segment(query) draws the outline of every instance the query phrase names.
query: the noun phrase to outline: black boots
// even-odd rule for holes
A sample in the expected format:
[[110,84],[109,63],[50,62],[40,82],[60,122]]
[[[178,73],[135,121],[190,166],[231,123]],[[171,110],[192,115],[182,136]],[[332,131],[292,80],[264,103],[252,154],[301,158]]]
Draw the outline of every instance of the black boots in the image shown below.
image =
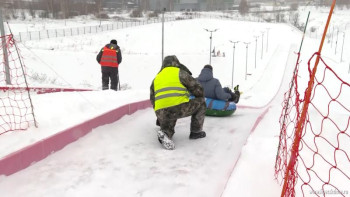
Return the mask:
[[202,138],[206,137],[206,133],[203,131],[199,131],[201,132],[191,132],[189,138],[191,139],[195,139]]

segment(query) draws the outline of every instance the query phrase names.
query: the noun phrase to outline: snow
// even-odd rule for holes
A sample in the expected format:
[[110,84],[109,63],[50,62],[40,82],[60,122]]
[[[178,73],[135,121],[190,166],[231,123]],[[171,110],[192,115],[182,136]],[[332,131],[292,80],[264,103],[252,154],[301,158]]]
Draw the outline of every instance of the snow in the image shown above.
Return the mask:
[[[279,117],[282,109],[283,93],[287,91],[296,61],[296,56],[302,36],[301,32],[288,25],[211,19],[196,19],[165,23],[165,56],[175,54],[181,62],[191,70],[194,77],[198,76],[203,66],[209,62],[209,33],[204,30],[218,28],[217,32],[213,33],[213,48],[225,53],[227,57],[211,57],[214,77],[219,78],[223,86],[231,86],[233,46],[228,40],[241,41],[236,45],[234,69],[234,85],[239,84],[243,94],[234,115],[224,118],[206,117],[203,125],[208,137],[197,140],[188,140],[190,118],[179,119],[174,138],[176,149],[172,151],[163,150],[156,137],[155,115],[151,108],[145,109],[124,117],[116,122],[96,128],[89,134],[59,151],[21,171],[9,176],[0,176],[0,186],[1,196],[21,197],[26,196],[142,196],[189,196],[193,197],[232,196],[280,196],[281,186],[274,178],[274,166],[277,152],[279,129]],[[96,90],[89,92],[67,92],[37,95],[32,95],[35,115],[40,127],[31,126],[26,132],[10,132],[0,136],[0,158],[65,129],[125,104],[149,99],[149,87],[161,64],[161,24],[150,24],[95,34],[24,42],[19,44],[29,76],[29,83],[35,87],[63,87],[88,88]],[[123,54],[123,61],[120,67],[120,80],[124,91],[102,91],[100,68],[95,59],[98,51],[112,39],[117,39]],[[345,79],[349,79],[348,67],[350,60],[350,56],[344,52],[344,60],[340,63],[340,53],[334,55],[334,50],[328,42],[324,48],[324,55],[337,72]],[[301,60],[304,66],[313,53],[318,50],[319,39],[308,33],[303,46]],[[310,22],[325,21],[327,13],[320,12],[312,16]],[[255,36],[259,36],[257,44],[257,66],[255,67]],[[334,24],[344,27],[345,20],[335,20]],[[349,38],[345,45],[344,51],[350,51]],[[350,18],[349,10],[338,12]],[[37,75],[46,76],[46,80],[38,80]],[[242,42],[250,42],[246,56],[246,45]],[[343,27],[348,37],[350,29]],[[15,30],[18,32],[23,31],[23,26]],[[261,58],[261,47],[263,43],[263,57]],[[264,31],[264,41],[260,40]],[[266,37],[268,28],[270,37]],[[246,76],[246,70],[250,75]]]

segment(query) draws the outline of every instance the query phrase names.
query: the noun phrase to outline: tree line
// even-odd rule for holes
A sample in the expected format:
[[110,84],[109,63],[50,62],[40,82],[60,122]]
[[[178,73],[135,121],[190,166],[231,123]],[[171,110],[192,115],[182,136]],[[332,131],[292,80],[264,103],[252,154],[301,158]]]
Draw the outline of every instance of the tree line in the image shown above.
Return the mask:
[[[130,2],[134,2],[135,7],[132,8],[140,13],[151,10],[151,0],[74,0],[39,0],[35,1],[21,0],[1,0],[0,6],[6,8],[4,11],[5,18],[16,18],[20,17],[25,19],[28,14],[32,17],[65,19],[80,15],[85,15],[94,14],[98,18],[108,18],[108,15],[103,11],[108,10],[112,10],[117,8],[122,9],[127,9]],[[206,10],[219,10],[224,9],[226,3],[239,3],[239,12],[243,15],[249,12],[250,2],[252,0],[203,0],[200,2],[206,2]],[[175,0],[155,0],[155,7],[153,11],[160,11],[164,8],[169,11],[173,11],[175,4],[179,1]],[[350,7],[350,0],[337,0],[337,6],[346,6]],[[317,6],[326,6],[331,4],[333,0],[319,0]],[[310,3],[310,0],[297,0],[301,4]],[[275,4],[281,1],[275,0],[271,0],[270,2]]]

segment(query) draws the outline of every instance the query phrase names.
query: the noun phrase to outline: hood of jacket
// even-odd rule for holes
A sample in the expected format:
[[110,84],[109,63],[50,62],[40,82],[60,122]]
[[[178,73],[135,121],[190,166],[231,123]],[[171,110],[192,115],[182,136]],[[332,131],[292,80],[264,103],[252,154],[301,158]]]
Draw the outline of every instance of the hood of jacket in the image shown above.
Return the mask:
[[203,68],[201,71],[201,72],[197,79],[200,82],[206,82],[211,80],[212,78],[213,80],[213,73],[211,69],[207,68]]
[[120,47],[116,44],[107,44],[106,46],[107,48],[117,50],[115,49],[120,49]]
[[159,72],[163,69],[167,67],[175,67],[179,68],[184,71],[185,71],[190,75],[192,75],[191,71],[184,65],[180,63],[176,56],[174,55],[170,55],[172,56],[166,56],[163,61],[162,64],[162,66]]

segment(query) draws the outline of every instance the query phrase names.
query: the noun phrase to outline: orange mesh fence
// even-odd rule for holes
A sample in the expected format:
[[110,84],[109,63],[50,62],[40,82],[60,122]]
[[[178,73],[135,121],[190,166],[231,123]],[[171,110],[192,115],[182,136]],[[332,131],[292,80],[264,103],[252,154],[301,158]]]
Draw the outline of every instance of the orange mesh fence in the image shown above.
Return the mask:
[[25,67],[22,61],[19,50],[16,46],[15,41],[11,35],[6,35],[8,36],[0,37],[1,41],[0,52],[0,87],[5,87],[10,89],[7,91],[2,91],[5,89],[1,89],[0,94],[0,135],[1,135],[9,131],[21,130],[25,130],[29,127],[31,123],[35,122],[34,116],[29,93],[27,87],[25,76]]
[[[337,68],[337,72],[324,62],[320,56],[320,64],[318,65],[309,105],[306,115],[298,150],[296,155],[292,155],[292,148],[295,138],[297,124],[300,119],[302,107],[305,103],[304,99],[300,93],[300,90],[307,86],[302,79],[303,74],[299,70],[299,63],[297,62],[295,71],[291,85],[290,91],[285,94],[282,113],[280,117],[280,142],[275,167],[275,175],[277,179],[283,180],[286,187],[283,196],[350,196],[350,98],[350,90],[349,77],[346,76],[347,81],[340,77],[341,72]],[[308,75],[311,76],[312,69],[310,67],[311,62],[319,55],[316,52],[310,59],[308,63]],[[290,162],[295,164],[293,168],[288,167]]]

